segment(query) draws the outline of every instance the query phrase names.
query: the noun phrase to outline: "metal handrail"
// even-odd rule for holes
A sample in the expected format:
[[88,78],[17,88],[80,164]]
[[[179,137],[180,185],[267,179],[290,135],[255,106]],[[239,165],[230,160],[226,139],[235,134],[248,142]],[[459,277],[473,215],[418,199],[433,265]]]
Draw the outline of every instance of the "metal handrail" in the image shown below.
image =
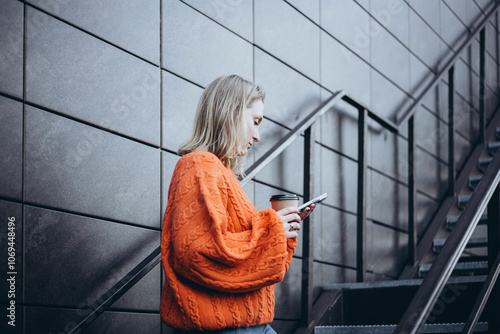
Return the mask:
[[342,90],[335,93],[329,98],[322,103],[279,141],[246,170],[244,178],[239,182],[243,186],[280,154],[302,133],[309,127],[328,110],[342,99],[345,94],[346,93]]
[[396,333],[418,333],[424,324],[452,272],[484,211],[489,201],[500,182],[500,154],[496,154],[471,197],[452,232],[451,232],[440,253],[434,262],[429,272],[419,288],[416,294],[395,330]]
[[463,329],[463,333],[472,334],[474,330],[485,307],[488,299],[500,274],[500,252],[497,256],[495,261],[479,295],[467,321]]
[[444,77],[450,69],[457,61],[462,54],[468,47],[472,43],[475,38],[482,30],[492,17],[497,11],[500,5],[500,3],[497,3],[476,28],[469,35],[467,39],[458,50],[456,53],[446,64],[438,73],[431,83],[428,85],[409,109],[404,115],[397,123],[398,128],[401,129],[404,124],[412,117],[423,102],[423,101],[427,96],[438,84]]
[[73,334],[79,333],[100,315],[120,298],[157,265],[161,260],[161,247],[158,247],[125,276],[105,293],[98,298],[96,303],[88,306],[92,311],[88,313],[84,312],[85,315],[77,319],[73,323],[76,325],[68,332],[64,331],[64,333]]
[[374,120],[380,125],[386,129],[394,133],[398,133],[399,131],[398,126],[389,120],[386,119],[378,115],[362,104],[353,99],[349,96],[345,94],[342,99],[349,104],[359,110],[366,110],[367,112],[367,116]]

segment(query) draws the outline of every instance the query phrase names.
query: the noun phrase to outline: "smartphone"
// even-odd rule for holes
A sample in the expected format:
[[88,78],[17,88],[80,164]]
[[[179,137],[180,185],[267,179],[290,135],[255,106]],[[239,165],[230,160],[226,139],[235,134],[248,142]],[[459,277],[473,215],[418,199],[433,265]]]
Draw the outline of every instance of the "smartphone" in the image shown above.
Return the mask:
[[305,203],[298,207],[298,211],[300,212],[304,209],[312,204],[318,204],[325,200],[328,196],[327,192]]

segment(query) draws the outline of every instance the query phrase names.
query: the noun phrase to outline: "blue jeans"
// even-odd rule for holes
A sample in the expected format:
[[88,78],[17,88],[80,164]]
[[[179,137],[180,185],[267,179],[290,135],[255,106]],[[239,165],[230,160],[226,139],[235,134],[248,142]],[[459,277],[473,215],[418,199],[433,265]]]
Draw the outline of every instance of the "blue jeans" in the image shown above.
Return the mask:
[[268,323],[264,325],[252,326],[253,327],[231,328],[211,331],[189,331],[175,330],[175,334],[197,333],[212,334],[277,334]]

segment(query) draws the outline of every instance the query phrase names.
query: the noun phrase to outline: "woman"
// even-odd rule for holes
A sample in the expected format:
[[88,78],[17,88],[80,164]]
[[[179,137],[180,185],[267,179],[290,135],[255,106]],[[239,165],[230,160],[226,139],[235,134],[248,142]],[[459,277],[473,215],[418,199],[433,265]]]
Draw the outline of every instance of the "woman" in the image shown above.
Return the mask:
[[203,92],[198,105],[194,130],[190,140],[178,151],[183,156],[178,162],[172,177],[168,195],[168,202],[163,221],[162,244],[162,263],[166,275],[161,300],[160,311],[163,321],[169,326],[186,331],[216,330],[225,333],[241,332],[258,333],[275,333],[269,325],[274,316],[274,286],[284,278],[296,246],[296,240],[301,220],[313,211],[314,205],[304,210],[301,218],[297,208],[287,208],[277,212],[271,209],[257,211],[242,189],[235,174],[241,174],[244,158],[253,143],[259,141],[259,127],[263,118],[265,94],[261,88],[234,74],[216,79]]

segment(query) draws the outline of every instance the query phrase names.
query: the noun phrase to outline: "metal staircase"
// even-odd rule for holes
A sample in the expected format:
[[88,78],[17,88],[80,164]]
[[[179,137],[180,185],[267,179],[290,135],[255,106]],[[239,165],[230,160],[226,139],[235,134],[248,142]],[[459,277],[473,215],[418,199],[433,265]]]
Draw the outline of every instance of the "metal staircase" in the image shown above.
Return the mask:
[[[487,273],[488,267],[487,251],[488,243],[487,228],[488,220],[488,216],[485,211],[478,222],[478,226],[467,244],[463,255],[457,264],[452,275],[483,275]],[[461,213],[465,209],[472,196],[469,194],[458,196],[456,207],[449,211],[460,213],[451,215],[446,218],[446,224],[440,233],[443,237],[435,238],[432,243],[432,254],[426,258],[431,258],[440,253],[447,239],[444,237],[451,232],[456,225]],[[495,131],[495,135],[488,144],[483,153],[489,155],[489,157],[478,159],[477,166],[477,172],[484,173],[491,162],[493,157],[497,151],[489,149],[490,147],[500,145],[500,127],[496,127]],[[469,177],[469,181],[463,192],[475,191],[483,175],[474,175]],[[422,278],[425,277],[432,263],[426,263],[419,266],[418,277]]]
[[[422,282],[422,279],[412,279],[371,283],[341,284],[324,287],[327,291],[334,291],[340,295],[341,302],[336,312],[332,310],[323,320],[323,324],[315,328],[314,333],[347,333],[351,334],[372,333],[395,333],[396,325],[402,317],[406,307],[414,296]],[[465,320],[473,305],[468,301],[478,294],[485,279],[484,277],[458,277],[450,279],[438,300],[438,306],[429,318],[429,322],[422,329],[421,333],[461,333],[465,325]],[[488,324],[483,321],[476,328],[475,333],[488,333]],[[360,318],[360,314],[367,315]]]
[[[467,201],[460,216],[450,225],[450,220],[443,222],[443,228],[451,231],[447,239],[436,239],[430,252],[435,255],[433,263],[419,264],[418,278],[385,282],[340,284],[323,287],[323,293],[336,296],[330,302],[317,308],[320,315],[313,329],[314,333],[472,333],[500,333],[500,286],[494,286],[500,271],[500,235],[499,231],[500,219],[499,209],[500,203],[500,154],[494,154],[480,181],[474,188],[473,194],[467,196]],[[471,237],[481,221],[483,225],[486,219],[488,231],[484,237]],[[486,247],[486,255],[475,255],[472,251],[465,253],[468,248]],[[500,110],[493,121],[499,122]]]

